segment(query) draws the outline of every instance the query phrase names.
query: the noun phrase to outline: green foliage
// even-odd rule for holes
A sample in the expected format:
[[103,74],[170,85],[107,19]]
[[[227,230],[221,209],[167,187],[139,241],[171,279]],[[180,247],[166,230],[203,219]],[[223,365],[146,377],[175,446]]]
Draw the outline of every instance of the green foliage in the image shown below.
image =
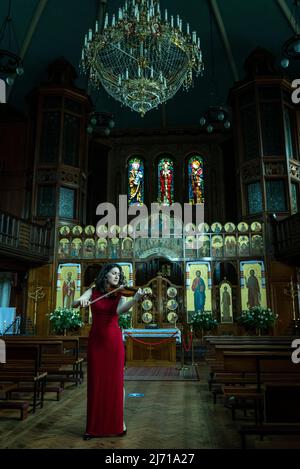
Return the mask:
[[201,329],[207,331],[211,330],[217,327],[217,320],[213,318],[212,314],[208,312],[197,312],[192,315],[191,320],[191,324],[193,325],[194,329]]
[[130,312],[126,312],[119,315],[119,320],[118,318],[119,325],[121,329],[126,329],[130,328],[131,324],[131,314]]
[[264,308],[257,306],[255,306],[246,311],[243,311],[240,317],[237,318],[237,321],[241,324],[248,330],[254,329],[258,329],[264,331],[268,331],[272,327],[273,327],[279,315],[275,313],[269,308]]
[[60,308],[62,307],[56,309],[49,315],[49,319],[53,330],[57,333],[62,333],[65,331],[75,330],[83,325],[83,322],[81,318],[80,311],[76,309],[68,308]]

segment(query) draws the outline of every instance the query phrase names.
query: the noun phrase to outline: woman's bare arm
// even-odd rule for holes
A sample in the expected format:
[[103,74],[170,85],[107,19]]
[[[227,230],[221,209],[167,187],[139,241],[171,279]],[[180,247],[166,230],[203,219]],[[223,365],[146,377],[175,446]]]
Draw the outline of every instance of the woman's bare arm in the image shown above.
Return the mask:
[[75,308],[80,307],[78,306],[84,307],[88,306],[91,298],[92,293],[92,289],[90,287],[88,290],[81,295],[78,299],[73,301],[72,307]]
[[132,300],[128,301],[123,297],[120,298],[117,309],[117,313],[120,314],[121,314],[128,311],[134,304],[142,298],[143,294],[143,293],[142,289],[139,289],[135,294]]

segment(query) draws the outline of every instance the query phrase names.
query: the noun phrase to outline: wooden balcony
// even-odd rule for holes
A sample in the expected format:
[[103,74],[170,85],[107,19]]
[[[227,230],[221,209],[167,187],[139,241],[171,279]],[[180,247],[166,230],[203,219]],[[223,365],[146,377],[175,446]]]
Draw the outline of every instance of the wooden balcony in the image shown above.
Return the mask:
[[293,265],[300,265],[300,212],[282,220],[278,221],[274,218],[273,219],[274,238],[275,250],[275,255],[278,260],[283,262],[287,262]]
[[34,263],[44,263],[49,261],[52,254],[53,238],[53,228],[36,224],[10,214],[2,212],[0,212],[0,256],[7,257],[15,257],[25,259]]

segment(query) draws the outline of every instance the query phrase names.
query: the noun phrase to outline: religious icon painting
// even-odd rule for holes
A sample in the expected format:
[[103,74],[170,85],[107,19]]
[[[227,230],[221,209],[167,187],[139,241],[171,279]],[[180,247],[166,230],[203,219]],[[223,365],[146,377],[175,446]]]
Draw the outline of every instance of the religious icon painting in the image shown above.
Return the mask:
[[230,233],[234,232],[236,228],[234,223],[230,222],[227,222],[224,227],[225,231],[225,232]]
[[212,242],[211,240],[212,246],[212,257],[219,257],[223,256],[223,238],[224,237],[220,236],[215,235],[217,236],[212,236]]
[[85,227],[84,232],[87,236],[91,236],[94,235],[95,231],[95,227],[93,225],[89,225]]
[[113,238],[109,239],[108,243],[109,249],[109,257],[112,259],[116,259],[119,257],[120,243],[120,239],[115,237],[116,238]]
[[223,227],[222,228],[222,224],[218,222],[214,222],[211,226],[211,228],[212,232],[217,234],[221,232]]
[[261,235],[252,235],[251,238],[251,254],[256,255],[263,255],[264,250],[263,247],[263,239]]
[[252,222],[250,226],[251,230],[251,231],[256,232],[260,232],[262,229],[262,224],[256,221],[254,222]]
[[243,311],[255,306],[267,307],[266,295],[266,291],[265,270],[263,261],[253,260],[247,261],[240,261],[241,301],[242,309]]
[[207,235],[199,235],[197,238],[198,257],[210,257],[210,237]]
[[108,229],[106,225],[97,225],[96,229],[96,233],[99,238],[106,238],[108,231]]
[[197,204],[204,204],[204,178],[203,163],[203,159],[199,156],[195,155],[188,159],[188,176],[189,198],[189,203],[194,205]]
[[65,238],[63,238],[59,241],[58,248],[58,256],[60,259],[67,258],[70,256],[70,243],[69,239]]
[[133,242],[132,238],[128,237],[127,237],[123,239],[122,242],[121,256],[125,258],[128,257],[132,257],[133,253]]
[[116,225],[113,225],[109,228],[109,232],[115,236],[120,233],[121,229],[120,226]]
[[197,237],[195,236],[187,236],[185,239],[185,254],[187,257],[194,256],[192,257],[196,256],[197,252]]
[[147,311],[142,314],[142,321],[147,324],[151,323],[153,318],[153,315],[149,312]]
[[238,239],[238,252],[239,256],[243,257],[244,256],[249,256],[250,252],[249,237],[247,236],[239,236]]
[[70,233],[70,227],[66,225],[65,225],[59,228],[59,235],[62,236],[68,236]]
[[177,309],[178,307],[178,302],[174,299],[170,299],[169,301],[168,299],[167,305],[167,309],[171,311],[173,311]]
[[211,270],[210,263],[208,262],[191,261],[186,263],[186,300],[187,322],[190,322],[192,315],[196,312],[212,311],[211,294],[212,289],[211,276]]
[[97,240],[96,251],[96,257],[99,258],[107,258],[107,239],[105,238],[100,238]]
[[196,226],[194,223],[189,223],[184,226],[184,230],[185,234],[190,235],[194,235],[196,232],[197,231]]
[[86,258],[94,258],[95,256],[95,246],[96,246],[95,242],[93,238],[86,238],[83,245],[83,257]]
[[177,295],[177,289],[174,287],[169,287],[167,290],[167,296],[170,298],[175,298]]
[[80,258],[82,257],[82,246],[83,244],[81,239],[79,238],[74,238],[71,243],[71,257]]
[[169,323],[174,324],[177,322],[178,318],[178,314],[176,312],[172,311],[167,314],[167,319]]
[[237,244],[235,236],[225,236],[224,252],[224,256],[227,257],[235,257],[236,255]]
[[240,222],[237,227],[239,232],[244,233],[242,232],[247,232],[249,229],[249,227],[247,223],[245,222]]
[[74,300],[80,296],[81,282],[81,264],[73,263],[58,264],[57,275],[56,300],[56,308],[72,308],[72,304]]
[[72,231],[72,235],[76,236],[80,236],[83,232],[83,228],[81,226],[77,225],[73,227]]
[[222,282],[221,282],[219,286],[220,306],[220,317],[221,323],[233,323],[233,318],[232,297],[232,290],[231,286],[228,282],[224,281]]

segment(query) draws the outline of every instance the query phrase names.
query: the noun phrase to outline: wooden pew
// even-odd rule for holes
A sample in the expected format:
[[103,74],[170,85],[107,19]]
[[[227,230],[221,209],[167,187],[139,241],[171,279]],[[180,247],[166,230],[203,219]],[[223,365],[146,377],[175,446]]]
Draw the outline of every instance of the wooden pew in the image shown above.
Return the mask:
[[246,435],[259,435],[261,438],[266,435],[300,435],[300,409],[299,405],[300,383],[281,384],[266,384],[264,392],[264,421],[259,425],[245,425],[241,427],[239,431],[241,438],[241,443],[242,449],[246,449]]
[[46,372],[41,372],[39,367],[40,361],[40,347],[36,344],[29,344],[25,345],[21,344],[6,343],[6,363],[0,363],[0,382],[17,383],[27,382],[32,383],[33,397],[32,411],[35,412],[37,406],[43,407],[44,396],[46,384],[47,374]]
[[[48,381],[54,382],[59,380],[61,387],[57,388],[52,387],[51,391],[57,392],[57,399],[59,399],[59,393],[62,392],[65,382],[75,382],[77,386],[83,382],[83,371],[82,367],[83,359],[79,357],[79,338],[75,336],[70,337],[60,336],[36,336],[32,337],[16,336],[10,336],[7,341],[11,343],[34,343],[39,345],[40,349],[40,369],[48,372]],[[50,387],[48,387],[48,391],[50,391]]]

